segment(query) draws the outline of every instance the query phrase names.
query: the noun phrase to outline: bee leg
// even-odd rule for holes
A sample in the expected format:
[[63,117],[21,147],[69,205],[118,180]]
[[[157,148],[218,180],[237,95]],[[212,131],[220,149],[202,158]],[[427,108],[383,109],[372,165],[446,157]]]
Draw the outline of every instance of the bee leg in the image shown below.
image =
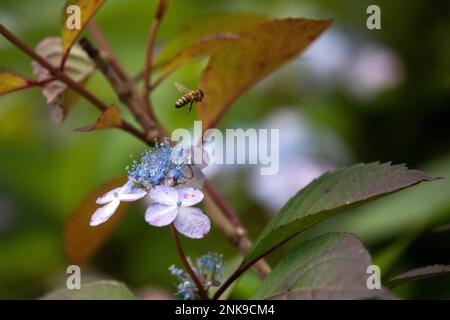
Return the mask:
[[190,104],[189,113],[191,112],[192,107],[194,100],[192,100]]

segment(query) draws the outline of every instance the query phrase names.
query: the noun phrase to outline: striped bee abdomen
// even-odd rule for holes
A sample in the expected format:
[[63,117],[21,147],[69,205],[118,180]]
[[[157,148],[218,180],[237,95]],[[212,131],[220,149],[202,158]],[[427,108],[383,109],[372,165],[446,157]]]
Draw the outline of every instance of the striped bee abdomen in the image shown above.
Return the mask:
[[176,101],[176,105],[175,103],[176,108],[180,108],[186,105],[192,101],[192,97],[189,95],[184,95]]

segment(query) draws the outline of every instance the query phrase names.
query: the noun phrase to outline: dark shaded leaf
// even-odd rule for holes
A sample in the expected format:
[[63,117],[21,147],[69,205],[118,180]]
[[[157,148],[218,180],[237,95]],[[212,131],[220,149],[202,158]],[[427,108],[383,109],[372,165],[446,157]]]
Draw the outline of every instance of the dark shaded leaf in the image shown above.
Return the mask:
[[424,267],[417,268],[401,274],[391,279],[385,286],[392,288],[403,284],[407,282],[427,278],[445,275],[450,275],[450,265],[432,265]]
[[381,164],[376,163],[358,164],[354,166],[326,173],[301,190],[292,198],[286,204],[265,228],[246,256],[240,268],[245,268],[294,236],[306,230],[312,226],[334,215],[354,206],[363,204],[389,194],[403,189],[424,181],[432,181],[438,178],[425,175],[423,172],[409,169],[403,165],[392,165],[388,163]]
[[96,203],[96,199],[111,190],[123,185],[127,181],[127,177],[123,176],[104,183],[94,190],[82,201],[80,205],[73,213],[65,225],[64,238],[65,249],[70,261],[75,264],[80,265],[86,262],[103,244],[107,240],[119,221],[125,214],[131,202],[122,202],[114,215],[106,222],[93,228],[89,224],[91,216],[99,206]]
[[[47,84],[42,87],[42,91],[47,103],[51,110],[52,117],[55,123],[61,123],[69,112],[80,96],[69,88],[63,82],[56,80]],[[72,49],[69,55],[65,65],[64,73],[75,81],[84,84],[92,74],[95,67],[92,61],[77,43]],[[61,39],[56,37],[47,37],[40,42],[36,48],[36,52],[47,60],[55,67],[59,67],[63,55],[61,47]],[[33,60],[32,64],[33,72],[39,81],[51,78],[49,71]]]
[[204,102],[198,110],[200,118],[203,122],[204,131],[215,126],[225,112],[238,97],[259,81],[285,63],[296,56],[315,40],[330,24],[330,20],[288,19],[269,21],[245,30],[239,33],[242,39],[211,56],[210,60],[202,76],[199,87],[210,94],[205,97]]
[[253,298],[258,299],[286,299],[290,300],[345,299],[393,298],[386,289],[368,289],[367,284],[368,277],[367,268],[372,264],[370,256],[359,239],[353,235],[344,233],[328,233],[303,243],[291,249],[266,278],[258,289]]
[[11,71],[4,69],[0,69],[0,96],[5,94],[8,93],[27,88],[31,86],[32,86],[32,81],[17,74]]
[[48,294],[41,298],[43,300],[137,300],[136,296],[122,283],[110,280],[104,280],[98,281],[81,285],[81,289],[70,290],[65,288],[57,290]]
[[[61,19],[62,23],[61,27],[62,49],[64,53],[67,53],[84,27],[87,23],[94,15],[100,7],[104,4],[106,0],[67,0],[63,8],[62,15]],[[80,20],[80,29],[69,30],[66,24],[68,16],[67,12],[67,8],[72,5],[77,5],[80,9],[81,13]]]
[[89,132],[95,130],[103,129],[116,128],[120,127],[122,123],[122,120],[119,109],[114,105],[104,111],[97,120],[96,123],[81,128],[75,129],[78,131],[85,132]]

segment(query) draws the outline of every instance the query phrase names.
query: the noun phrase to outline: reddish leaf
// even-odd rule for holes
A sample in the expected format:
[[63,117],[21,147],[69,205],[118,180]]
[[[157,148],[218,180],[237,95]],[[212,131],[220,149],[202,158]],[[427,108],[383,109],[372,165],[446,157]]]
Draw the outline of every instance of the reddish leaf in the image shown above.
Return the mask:
[[230,33],[217,33],[199,39],[199,40],[183,49],[167,61],[162,67],[160,72],[160,76],[162,77],[166,76],[185,63],[191,60],[199,58],[216,53],[217,52],[226,46],[240,39],[238,35]]
[[33,85],[31,81],[32,80],[27,79],[16,74],[14,72],[3,69],[0,69],[0,96],[11,92],[27,88]]
[[258,260],[298,234],[304,232],[313,226],[344,211],[394,193],[422,182],[439,180],[420,171],[408,169],[405,165],[392,165],[388,163],[371,163],[369,164],[359,164],[346,168],[342,168],[332,172],[328,172],[313,181],[291,198],[264,229],[245,257],[240,269],[244,270]]
[[242,39],[219,52],[211,57],[202,77],[199,87],[211,94],[205,97],[204,102],[199,109],[200,118],[204,121],[203,126],[204,130],[215,126],[225,112],[238,97],[257,82],[300,53],[320,35],[330,24],[330,20],[289,19],[270,21],[239,33]]
[[94,124],[90,125],[81,128],[75,129],[78,131],[85,132],[89,132],[95,130],[103,129],[116,128],[121,126],[122,121],[119,109],[114,105],[113,105],[103,112]]
[[209,13],[205,15],[183,27],[181,32],[179,33],[166,43],[164,47],[155,60],[157,65],[161,65],[167,62],[168,60],[186,47],[192,45],[201,39],[216,33],[238,33],[244,30],[262,23],[268,20],[267,17],[258,14],[237,12],[217,12],[213,13]]
[[450,275],[450,265],[432,265],[428,266],[414,269],[407,272],[401,274],[391,279],[387,284],[388,287],[395,287],[407,282],[427,278],[445,275]]
[[104,183],[94,190],[85,198],[77,209],[73,213],[65,225],[64,238],[66,252],[71,262],[77,264],[82,264],[88,260],[101,246],[108,238],[116,226],[118,222],[124,215],[130,203],[126,202],[121,203],[115,214],[106,222],[96,227],[91,227],[89,224],[91,216],[97,208],[96,199],[107,192],[115,188],[124,184],[127,180],[127,176],[123,176]]
[[370,256],[365,247],[357,237],[351,234],[341,233],[327,233],[302,243],[289,250],[268,276],[264,280],[253,297],[255,299],[288,300],[321,300],[374,299],[391,299],[395,297],[384,288],[375,290],[368,288],[367,283],[368,276],[367,269],[372,264]]
[[[83,29],[86,24],[94,15],[100,7],[104,4],[105,0],[68,0],[65,4],[63,9],[62,16],[62,48],[64,53],[67,53],[73,44],[76,39]],[[68,18],[71,14],[67,12],[67,8],[72,5],[77,5],[80,9],[80,29],[75,29],[69,30],[66,23]]]

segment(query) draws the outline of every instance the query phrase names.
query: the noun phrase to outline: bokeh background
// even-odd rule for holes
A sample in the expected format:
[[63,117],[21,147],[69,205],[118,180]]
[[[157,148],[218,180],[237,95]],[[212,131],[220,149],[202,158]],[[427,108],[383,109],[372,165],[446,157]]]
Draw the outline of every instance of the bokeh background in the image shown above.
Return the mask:
[[[281,128],[281,171],[274,177],[259,177],[257,168],[249,166],[208,169],[207,174],[241,215],[253,239],[282,204],[300,188],[326,170],[359,162],[392,161],[448,178],[437,182],[420,185],[365,206],[314,228],[306,237],[328,231],[349,231],[357,234],[368,248],[386,278],[415,267],[450,261],[450,208],[450,3],[444,0],[431,3],[426,1],[276,0],[182,0],[174,0],[158,34],[158,44],[162,44],[186,24],[198,23],[203,15],[216,11],[248,11],[278,17],[334,18],[334,24],[306,53],[263,81],[239,99],[220,124],[220,128]],[[106,180],[122,174],[132,155],[138,156],[145,146],[130,136],[114,130],[84,134],[72,129],[91,123],[97,116],[97,111],[81,99],[65,122],[58,126],[53,124],[43,97],[37,88],[0,97],[0,299],[34,299],[65,282],[65,271],[68,263],[63,244],[63,226],[71,213],[90,190]],[[168,229],[149,227],[143,220],[144,208],[138,205],[132,208],[107,243],[83,269],[83,280],[94,278],[112,278],[125,282],[143,298],[171,297],[176,282],[166,269],[173,263],[179,264]],[[143,65],[146,36],[156,1],[130,0],[126,1],[108,1],[94,18],[131,74],[137,74]],[[0,21],[33,47],[45,36],[58,36],[62,3],[58,0],[25,1],[0,0]],[[154,93],[157,114],[168,128],[189,127],[196,116],[172,108],[179,93],[172,87],[175,80],[195,88],[206,59],[184,66]],[[235,261],[238,253],[215,227],[211,234],[202,241],[183,239],[186,251],[194,258],[209,251],[222,252],[226,261]],[[395,292],[404,298],[450,298],[450,278],[444,277],[434,280],[426,280],[399,287]],[[26,75],[31,75],[30,59],[0,37],[0,64]],[[258,285],[259,279],[250,271],[236,286],[232,298],[248,298]],[[88,82],[88,87],[106,101],[115,101],[114,94],[99,73]],[[366,7],[377,3],[382,9],[382,30],[366,29]],[[281,252],[268,257],[274,264],[281,256]]]

